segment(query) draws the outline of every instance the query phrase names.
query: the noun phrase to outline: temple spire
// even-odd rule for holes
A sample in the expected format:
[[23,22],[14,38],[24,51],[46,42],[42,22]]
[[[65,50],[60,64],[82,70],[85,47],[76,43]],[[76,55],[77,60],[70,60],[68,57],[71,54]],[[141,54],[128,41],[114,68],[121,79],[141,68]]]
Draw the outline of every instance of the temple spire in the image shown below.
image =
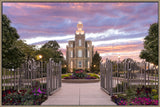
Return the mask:
[[77,25],[76,35],[77,34],[84,34],[84,31],[82,30],[83,26],[82,22],[80,20]]

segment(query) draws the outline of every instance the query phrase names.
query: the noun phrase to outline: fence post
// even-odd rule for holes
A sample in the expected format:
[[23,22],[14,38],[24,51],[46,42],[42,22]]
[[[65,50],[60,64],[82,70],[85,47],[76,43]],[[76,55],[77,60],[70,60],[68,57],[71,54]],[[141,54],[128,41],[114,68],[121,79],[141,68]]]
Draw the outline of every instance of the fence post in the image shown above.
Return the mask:
[[148,63],[148,86],[150,81],[150,79],[149,81],[150,69],[150,63]]
[[129,87],[129,62],[127,62],[127,83]]
[[55,91],[57,88],[57,63],[55,63],[55,83],[56,81],[55,86]]
[[108,92],[108,87],[107,86],[108,84],[107,81],[108,83],[107,78],[108,80],[107,75],[107,70],[108,72],[107,67],[108,69],[107,60],[106,58],[106,62],[105,75],[105,88]]
[[[3,90],[5,90],[5,86],[6,85],[5,80],[6,79],[5,72],[6,71],[5,68],[1,68],[4,70],[2,70],[3,74],[2,77],[4,84],[3,88],[4,88]],[[2,84],[3,86],[3,83]]]
[[16,88],[16,73],[17,69],[15,69],[14,72],[14,91]]
[[21,84],[21,72],[19,71],[22,71],[22,66],[23,68],[22,64],[19,70],[18,71],[18,76],[19,74],[18,79],[19,82],[18,83],[18,90],[20,90]]
[[100,63],[100,84],[102,88],[102,63]]
[[145,69],[144,72],[145,70],[144,74],[145,84],[146,87],[146,61],[145,63]]
[[59,62],[59,87],[61,87],[61,72],[62,74],[61,62]]
[[47,92],[47,96],[49,96],[49,83],[50,85],[49,80],[49,61],[47,64],[47,82],[46,80],[47,84],[47,88],[46,86],[47,90],[46,88]]
[[110,92],[111,97],[112,95],[112,62],[110,60],[111,68],[111,75],[110,78],[111,76],[110,82],[111,80]]
[[52,90],[53,92],[53,78],[54,66],[54,61],[53,63],[52,58],[50,58],[49,63],[49,72],[50,76],[49,74],[50,79],[49,77],[50,85],[50,94]]
[[[41,66],[40,79],[40,84],[43,78],[43,70],[44,66],[43,65],[43,61],[41,59]],[[43,88],[43,84],[42,82],[41,88]]]
[[156,79],[157,69],[155,65],[154,64],[155,72],[155,89],[156,87]]

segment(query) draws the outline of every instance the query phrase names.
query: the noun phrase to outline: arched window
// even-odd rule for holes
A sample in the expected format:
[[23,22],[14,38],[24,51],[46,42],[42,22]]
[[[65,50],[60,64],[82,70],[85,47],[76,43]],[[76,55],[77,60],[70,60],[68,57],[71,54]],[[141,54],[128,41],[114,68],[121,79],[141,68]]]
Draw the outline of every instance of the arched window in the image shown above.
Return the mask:
[[73,51],[70,51],[70,56],[72,59],[73,55]]
[[79,39],[79,46],[83,45],[81,43],[81,39]]
[[90,62],[88,60],[88,68],[90,68]]
[[89,44],[88,42],[88,46],[89,48]]
[[78,57],[82,57],[82,50],[78,50]]
[[71,68],[73,68],[73,61],[71,61]]
[[88,58],[89,56],[89,49],[88,51]]
[[73,44],[71,42],[70,47],[73,47]]

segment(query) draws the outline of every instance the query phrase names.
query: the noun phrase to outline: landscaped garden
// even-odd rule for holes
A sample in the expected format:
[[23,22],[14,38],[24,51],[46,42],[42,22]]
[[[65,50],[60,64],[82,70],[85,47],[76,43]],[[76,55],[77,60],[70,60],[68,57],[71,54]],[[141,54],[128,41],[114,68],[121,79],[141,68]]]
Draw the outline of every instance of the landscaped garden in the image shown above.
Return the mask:
[[62,74],[62,79],[99,79],[100,78],[98,74],[92,73],[87,73],[83,70],[81,69],[77,69],[79,70],[76,70],[72,73]]
[[157,85],[155,89],[155,86],[140,86],[136,87],[135,85],[134,89],[132,86],[132,88],[128,88],[125,92],[126,93],[120,94],[115,94],[111,97],[112,101],[116,103],[118,105],[158,105],[158,87]]
[[30,88],[24,88],[19,90],[11,89],[7,89],[2,91],[2,105],[39,105],[47,99],[47,97],[46,90],[45,90],[41,88],[40,87],[40,83],[38,81],[34,81],[33,86]]

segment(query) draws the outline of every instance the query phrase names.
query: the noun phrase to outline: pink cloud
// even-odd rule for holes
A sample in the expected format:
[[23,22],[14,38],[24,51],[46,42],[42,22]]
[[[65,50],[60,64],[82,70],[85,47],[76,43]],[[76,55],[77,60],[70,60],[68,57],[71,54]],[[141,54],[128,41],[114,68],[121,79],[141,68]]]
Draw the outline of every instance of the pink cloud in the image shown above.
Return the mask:
[[25,2],[27,3],[3,3],[3,7],[4,6],[12,7],[20,9],[25,7],[28,8],[38,8],[51,9],[52,7],[53,6],[49,6],[41,3],[29,3]]

